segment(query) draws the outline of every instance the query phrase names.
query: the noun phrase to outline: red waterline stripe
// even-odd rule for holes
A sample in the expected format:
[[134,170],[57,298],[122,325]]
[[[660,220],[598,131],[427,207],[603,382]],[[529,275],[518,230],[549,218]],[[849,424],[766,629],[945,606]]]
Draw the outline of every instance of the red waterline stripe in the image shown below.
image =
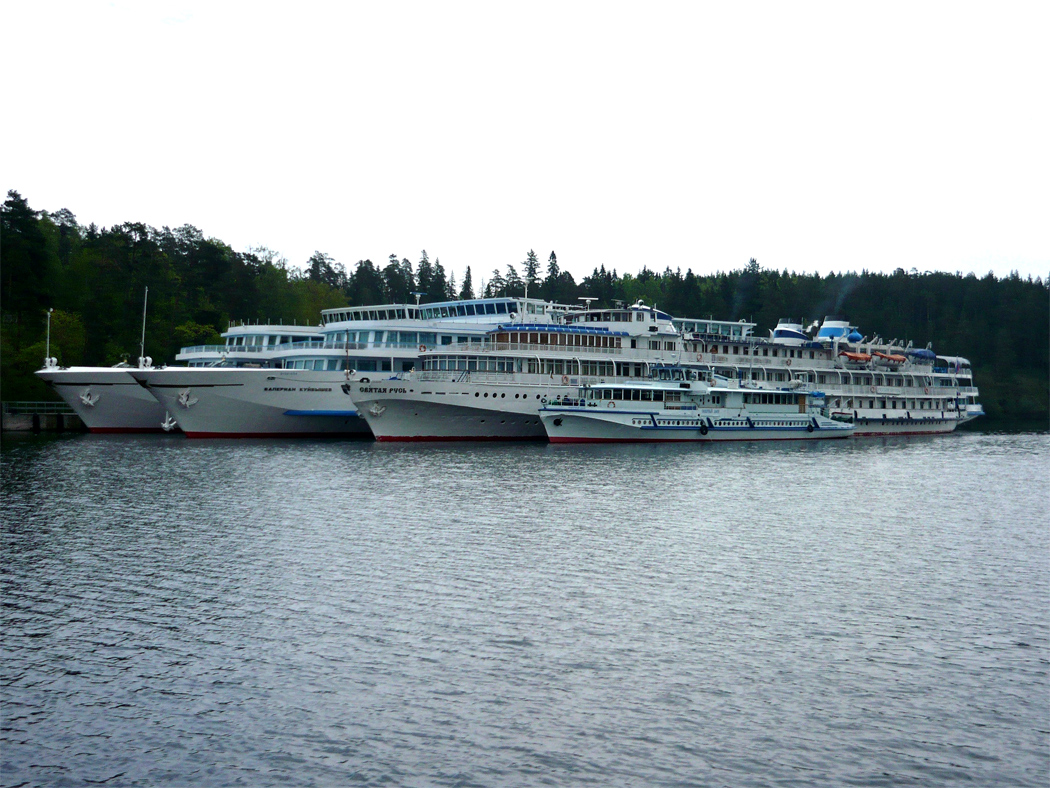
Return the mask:
[[224,438],[256,438],[279,439],[310,438],[354,438],[371,439],[371,434],[367,432],[342,432],[331,431],[327,432],[188,432],[184,434],[189,438],[201,439]]
[[483,441],[541,441],[546,440],[546,436],[525,436],[511,437],[489,436],[380,436],[375,439],[380,442],[422,442]]
[[153,434],[166,432],[162,428],[130,427],[88,427],[89,432],[95,434]]

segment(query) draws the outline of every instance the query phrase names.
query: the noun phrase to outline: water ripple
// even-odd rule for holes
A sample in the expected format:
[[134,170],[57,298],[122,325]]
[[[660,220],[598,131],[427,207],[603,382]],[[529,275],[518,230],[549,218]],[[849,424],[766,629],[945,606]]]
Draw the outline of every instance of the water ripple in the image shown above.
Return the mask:
[[966,435],[943,438],[852,441],[837,445],[648,446],[386,445],[337,442],[200,441],[72,436],[4,441],[0,776],[3,785],[595,785],[712,786],[1046,784],[1050,762],[1048,456],[1046,435]]

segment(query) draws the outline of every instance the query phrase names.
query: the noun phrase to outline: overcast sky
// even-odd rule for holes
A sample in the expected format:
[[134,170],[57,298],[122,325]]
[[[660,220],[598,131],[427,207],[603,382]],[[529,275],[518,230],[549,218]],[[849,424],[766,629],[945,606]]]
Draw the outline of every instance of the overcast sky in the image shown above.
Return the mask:
[[809,272],[910,269],[1046,276],[1050,263],[1050,3],[802,2],[526,2],[20,2],[0,0],[4,65],[0,187],[19,190],[35,209],[71,209],[83,225],[140,221],[157,227],[190,224],[240,250],[267,245],[299,267],[318,249],[350,268],[363,257],[382,264],[391,252],[416,262],[423,248],[460,279],[469,264],[476,284],[535,250],[544,264],[551,251],[579,279],[601,263],[622,273],[670,266],[701,273],[737,269],[754,256],[763,267]]

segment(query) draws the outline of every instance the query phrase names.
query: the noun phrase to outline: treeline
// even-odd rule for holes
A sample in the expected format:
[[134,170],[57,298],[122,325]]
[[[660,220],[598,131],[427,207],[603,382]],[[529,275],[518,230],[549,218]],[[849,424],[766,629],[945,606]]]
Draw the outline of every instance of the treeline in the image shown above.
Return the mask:
[[300,270],[273,250],[261,248],[240,252],[190,226],[157,229],[135,222],[107,228],[80,225],[71,211],[35,211],[13,190],[2,205],[0,284],[0,384],[4,401],[51,397],[32,374],[45,357],[46,310],[51,312],[51,353],[62,364],[109,365],[138,357],[144,287],[149,288],[145,351],[157,361],[171,361],[181,346],[216,342],[231,320],[317,324],[322,308],[389,302],[429,301],[499,295],[528,295],[571,304],[586,296],[601,305],[642,300],[677,316],[755,321],[762,336],[784,316],[816,321],[828,314],[843,314],[868,335],[877,334],[971,359],[988,417],[1047,421],[1050,371],[1050,292],[1042,280],[896,270],[893,274],[861,272],[825,276],[764,269],[754,259],[737,270],[700,276],[678,267],[619,274],[601,265],[579,282],[561,267],[553,251],[543,262],[530,250],[522,261],[493,271],[480,283],[468,267],[460,283],[424,251],[416,263],[392,254],[382,265],[361,259],[350,270],[324,253],[315,252]]

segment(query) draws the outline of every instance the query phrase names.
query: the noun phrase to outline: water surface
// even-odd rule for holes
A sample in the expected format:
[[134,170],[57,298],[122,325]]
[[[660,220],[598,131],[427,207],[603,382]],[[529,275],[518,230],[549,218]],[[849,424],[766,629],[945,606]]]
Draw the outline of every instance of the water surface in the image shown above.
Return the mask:
[[1050,768],[1050,539],[1047,522],[1050,439],[1045,435],[960,434],[943,437],[720,446],[387,445],[336,441],[192,441],[176,436],[3,438],[2,785],[558,785],[1046,785]]

